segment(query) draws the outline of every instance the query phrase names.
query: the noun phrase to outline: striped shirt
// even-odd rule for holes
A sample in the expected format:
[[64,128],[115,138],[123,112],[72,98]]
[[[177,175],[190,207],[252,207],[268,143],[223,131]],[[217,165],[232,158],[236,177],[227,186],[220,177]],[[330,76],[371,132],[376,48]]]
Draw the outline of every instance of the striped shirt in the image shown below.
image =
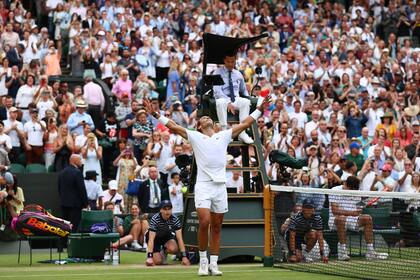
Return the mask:
[[157,213],[150,219],[149,226],[149,230],[153,232],[155,232],[157,237],[164,237],[170,235],[175,235],[176,231],[181,229],[181,223],[179,219],[175,216],[171,215],[168,220],[163,219],[161,213]]
[[303,214],[304,213],[300,212],[296,215],[297,216],[291,217],[290,222],[288,229],[297,233],[295,234],[304,234],[310,231],[311,230],[322,230],[323,228],[322,219],[320,215],[314,215],[308,219],[305,219]]

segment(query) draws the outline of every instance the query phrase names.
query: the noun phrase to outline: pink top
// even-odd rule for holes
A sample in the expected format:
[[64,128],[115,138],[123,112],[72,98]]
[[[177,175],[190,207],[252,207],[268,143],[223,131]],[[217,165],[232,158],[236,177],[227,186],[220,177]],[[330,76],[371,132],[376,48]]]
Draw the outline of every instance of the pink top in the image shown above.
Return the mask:
[[124,81],[121,79],[119,79],[114,85],[112,89],[112,92],[116,95],[118,99],[121,99],[123,93],[127,93],[130,100],[131,100],[131,96],[132,82],[129,78],[125,81]]
[[105,105],[105,101],[104,96],[102,90],[100,86],[93,82],[88,82],[83,88],[83,93],[84,91],[83,97],[88,104],[91,105],[97,105],[101,106],[102,111],[103,110]]

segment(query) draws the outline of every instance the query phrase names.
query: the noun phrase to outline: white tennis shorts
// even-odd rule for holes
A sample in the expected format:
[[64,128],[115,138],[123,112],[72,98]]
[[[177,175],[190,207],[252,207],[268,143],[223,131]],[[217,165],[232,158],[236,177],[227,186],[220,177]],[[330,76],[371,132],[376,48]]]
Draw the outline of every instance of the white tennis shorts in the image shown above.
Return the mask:
[[[359,230],[359,216],[347,216],[345,226],[346,230],[350,230],[355,231]],[[332,216],[329,220],[329,228],[335,230],[336,230],[335,218],[333,217]]]
[[195,186],[195,197],[194,195],[196,209],[199,208],[203,208],[210,209],[210,212],[214,213],[218,213],[220,214],[228,212],[228,204],[227,191],[225,183],[205,182],[197,182]]

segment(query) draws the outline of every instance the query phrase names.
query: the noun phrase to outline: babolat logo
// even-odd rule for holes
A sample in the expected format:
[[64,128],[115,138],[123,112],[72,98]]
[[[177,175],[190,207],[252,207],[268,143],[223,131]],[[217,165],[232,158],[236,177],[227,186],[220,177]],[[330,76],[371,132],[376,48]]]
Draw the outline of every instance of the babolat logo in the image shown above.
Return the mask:
[[49,225],[45,222],[39,221],[38,219],[34,218],[30,218],[27,223],[27,225],[32,226],[42,231],[43,231],[55,234],[60,236],[63,237],[67,236],[70,233],[67,231],[63,230],[60,228]]

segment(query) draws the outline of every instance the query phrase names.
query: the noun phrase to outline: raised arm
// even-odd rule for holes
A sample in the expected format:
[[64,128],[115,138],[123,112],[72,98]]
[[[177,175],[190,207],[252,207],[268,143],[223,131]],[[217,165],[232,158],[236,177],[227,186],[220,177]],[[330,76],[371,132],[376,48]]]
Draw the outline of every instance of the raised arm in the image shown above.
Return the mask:
[[256,110],[244,120],[239,124],[233,127],[232,130],[232,138],[236,138],[240,133],[251,126],[253,122],[259,118],[264,111],[266,107],[270,104],[271,98],[270,100],[270,95],[267,95],[263,101],[260,106],[258,106]]
[[148,113],[157,119],[163,124],[167,127],[173,132],[179,135],[185,139],[188,139],[186,129],[181,126],[180,126],[173,121],[165,117],[161,116],[159,112],[155,112],[149,100],[145,99],[144,98],[143,104],[145,107]]

